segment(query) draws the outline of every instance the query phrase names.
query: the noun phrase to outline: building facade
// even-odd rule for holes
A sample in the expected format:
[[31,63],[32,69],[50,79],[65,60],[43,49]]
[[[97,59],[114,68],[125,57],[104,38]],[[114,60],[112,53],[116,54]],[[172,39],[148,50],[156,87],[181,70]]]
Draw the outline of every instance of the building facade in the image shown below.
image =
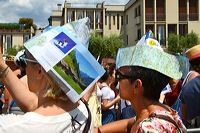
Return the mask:
[[200,27],[199,15],[200,9],[199,4],[200,6],[199,0],[175,0],[171,1],[167,0],[130,0],[127,4],[123,5],[107,5],[104,3],[100,3],[95,6],[91,8],[82,6],[76,7],[71,3],[68,3],[65,1],[63,9],[61,4],[58,5],[58,10],[53,10],[52,15],[49,20],[51,26],[61,25],[85,17],[90,17],[90,25],[91,31],[95,31],[104,36],[108,36],[114,34],[121,35],[124,39],[125,45],[131,45],[136,43],[146,31],[150,30],[154,33],[154,37],[164,46],[168,45],[167,44],[167,39],[170,33],[173,33],[181,35],[185,35],[193,31],[194,32],[200,35],[200,30],[197,28]]
[[18,24],[13,24],[7,23],[9,24],[0,24],[0,49],[3,54],[6,54],[8,49],[10,48],[17,47],[15,48],[22,47],[24,43],[25,42],[31,38],[34,34],[34,29],[32,28],[28,29],[24,29]]
[[63,25],[72,21],[74,21],[85,17],[89,17],[90,19],[90,26],[91,32],[94,32],[104,36],[108,36],[112,34],[116,34],[118,35],[123,34],[123,19],[125,6],[123,5],[105,5],[105,3],[98,3],[95,5],[90,5],[84,6],[84,7],[77,4],[69,3],[68,4],[65,0],[64,6],[65,7],[61,8],[61,4],[58,4],[58,9],[52,11],[52,16],[50,16],[49,21],[50,25],[54,26]]
[[173,33],[181,35],[185,35],[193,31],[199,35],[200,35],[200,30],[197,28],[200,27],[199,14],[200,9],[199,6],[199,0],[175,0],[171,1],[167,0],[131,0],[126,4],[125,9],[126,24],[125,29],[126,43],[129,44],[135,44],[136,42],[146,31],[151,30],[153,31],[155,37],[161,44],[165,46],[167,45],[167,41],[166,41],[170,33]]

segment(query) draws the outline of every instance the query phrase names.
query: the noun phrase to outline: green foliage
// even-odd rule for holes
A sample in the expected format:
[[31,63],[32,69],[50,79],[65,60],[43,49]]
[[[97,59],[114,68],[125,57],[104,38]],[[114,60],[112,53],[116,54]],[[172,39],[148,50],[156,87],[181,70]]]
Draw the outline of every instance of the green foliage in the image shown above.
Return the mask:
[[115,58],[117,53],[118,48],[123,47],[123,41],[121,37],[120,39],[120,37],[116,35],[112,35],[109,37],[103,37],[99,35],[92,34],[90,38],[89,51],[97,58],[100,54],[100,58],[106,58],[110,57]]
[[19,29],[19,24],[15,23],[1,23],[0,25],[0,29]]
[[168,51],[175,52],[175,53],[180,50],[178,44],[178,39],[179,39],[178,35],[174,34],[169,34],[168,41]]
[[192,32],[188,34],[187,37],[187,45],[188,43],[187,48],[190,48],[198,44],[199,43],[199,39],[197,34],[193,32]]
[[23,28],[28,29],[32,26],[33,26],[33,19],[31,18],[20,18],[19,20],[19,24],[25,24],[25,27]]
[[23,47],[25,46],[17,46],[19,47],[15,46],[13,47],[8,49],[7,52],[8,55],[13,55],[14,57],[17,53],[19,51],[25,48]]
[[194,46],[198,44],[199,43],[199,39],[197,34],[193,32],[189,33],[188,35],[184,36],[173,34],[169,34],[168,41],[168,51],[174,53],[181,53],[184,49],[193,47]]

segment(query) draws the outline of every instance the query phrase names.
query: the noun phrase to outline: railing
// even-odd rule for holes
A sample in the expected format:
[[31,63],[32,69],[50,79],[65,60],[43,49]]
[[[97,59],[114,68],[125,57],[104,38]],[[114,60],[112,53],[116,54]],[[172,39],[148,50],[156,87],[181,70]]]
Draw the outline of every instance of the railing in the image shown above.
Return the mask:
[[163,13],[157,13],[156,16],[156,20],[159,21],[165,21],[166,19],[165,14]]
[[154,21],[154,14],[152,13],[146,13],[145,19],[147,20],[145,21]]
[[0,33],[12,33],[10,32],[16,33],[20,33],[27,32],[31,32],[31,30],[29,29],[22,29],[24,30],[18,29],[0,29]]
[[179,21],[187,21],[187,13],[179,13]]
[[189,16],[189,21],[198,21],[199,19],[199,14],[197,13],[190,13]]

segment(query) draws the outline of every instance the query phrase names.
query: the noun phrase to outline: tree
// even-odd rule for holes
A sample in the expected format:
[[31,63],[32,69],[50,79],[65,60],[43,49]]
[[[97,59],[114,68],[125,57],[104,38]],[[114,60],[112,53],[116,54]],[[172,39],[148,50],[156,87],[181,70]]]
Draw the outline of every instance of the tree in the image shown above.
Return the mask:
[[32,25],[33,27],[33,19],[31,18],[20,18],[19,20],[19,24],[24,24],[25,25],[24,28],[27,29],[29,29]]
[[174,34],[170,34],[168,38],[168,51],[174,53],[180,53],[185,49],[191,48],[192,47],[198,44],[199,43],[199,39],[197,34],[193,32],[189,33],[188,35],[184,36]]
[[169,34],[168,41],[168,51],[172,52],[173,53],[179,52],[180,50],[180,48],[178,44],[179,42],[179,36],[178,35],[171,33],[173,34]]
[[103,37],[99,35],[92,34],[90,38],[89,50],[96,58],[100,55],[101,60],[103,58],[115,58],[117,53],[118,48],[123,47],[123,41],[121,37],[116,35],[112,35],[108,37]]

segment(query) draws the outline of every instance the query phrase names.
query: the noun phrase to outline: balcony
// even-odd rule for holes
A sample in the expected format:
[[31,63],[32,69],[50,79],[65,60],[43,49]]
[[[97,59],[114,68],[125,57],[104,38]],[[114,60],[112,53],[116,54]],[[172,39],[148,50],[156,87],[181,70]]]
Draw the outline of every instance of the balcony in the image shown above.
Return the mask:
[[18,29],[0,29],[0,33],[30,33],[32,31],[29,29],[22,29],[24,30]]
[[154,21],[154,14],[152,13],[146,13],[145,19],[147,20],[145,21]]
[[165,21],[165,14],[163,13],[157,13],[156,16],[157,14],[156,19],[158,21]]
[[187,21],[187,13],[179,13],[179,21]]
[[199,19],[199,14],[197,13],[190,13],[189,16],[189,21],[198,21]]

